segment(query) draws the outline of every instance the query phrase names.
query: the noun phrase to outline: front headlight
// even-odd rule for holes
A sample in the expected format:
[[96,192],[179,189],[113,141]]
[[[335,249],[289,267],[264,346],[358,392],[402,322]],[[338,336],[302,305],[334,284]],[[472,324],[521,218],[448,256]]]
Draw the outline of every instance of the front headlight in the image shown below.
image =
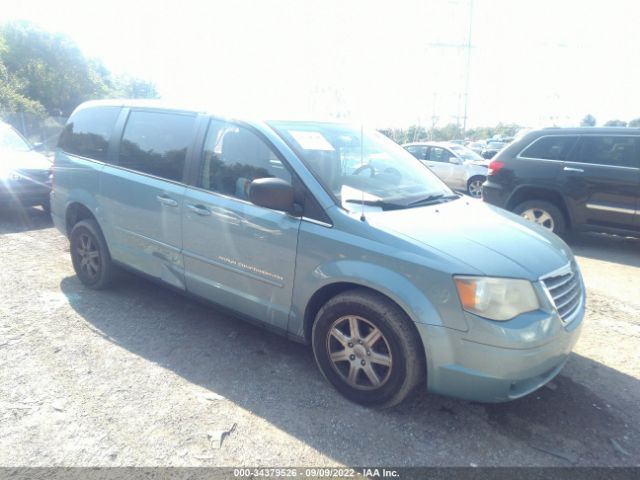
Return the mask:
[[527,280],[486,277],[456,276],[454,278],[460,300],[465,310],[469,312],[492,320],[505,321],[513,318],[520,314],[540,308],[538,298],[531,282]]

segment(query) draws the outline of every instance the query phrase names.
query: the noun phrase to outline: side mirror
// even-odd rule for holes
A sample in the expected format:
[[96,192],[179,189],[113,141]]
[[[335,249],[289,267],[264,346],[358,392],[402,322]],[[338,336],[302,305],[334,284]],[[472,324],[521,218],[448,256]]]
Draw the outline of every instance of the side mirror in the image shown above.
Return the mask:
[[249,187],[249,200],[256,205],[280,211],[291,212],[294,206],[294,190],[292,186],[282,179],[270,177],[271,178],[262,178],[253,180]]
[[44,151],[44,144],[40,142],[37,142],[32,145],[34,151],[40,152]]
[[449,159],[449,163],[454,164],[461,164],[460,159],[458,157],[452,156]]

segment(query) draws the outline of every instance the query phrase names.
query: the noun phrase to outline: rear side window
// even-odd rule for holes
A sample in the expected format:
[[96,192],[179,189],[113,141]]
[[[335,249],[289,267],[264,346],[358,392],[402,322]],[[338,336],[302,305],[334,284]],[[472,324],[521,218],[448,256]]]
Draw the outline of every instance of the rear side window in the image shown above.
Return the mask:
[[584,136],[580,138],[576,151],[571,160],[577,162],[594,164],[640,168],[640,140],[638,137],[622,136]]
[[87,108],[79,111],[70,118],[61,134],[58,145],[61,149],[68,153],[100,161],[107,161],[107,150],[111,135],[120,111],[120,107],[97,107],[93,108]]
[[181,182],[183,178],[187,149],[192,139],[195,116],[160,112],[134,111],[130,113],[125,127],[120,145],[119,156],[119,162],[120,166],[166,179]]
[[424,146],[419,146],[413,145],[415,146],[410,146],[406,147],[407,151],[413,155],[415,157],[420,160],[426,160],[427,158],[428,147]]
[[539,138],[531,144],[519,155],[520,157],[537,159],[558,160],[562,161],[565,160],[577,141],[577,136],[548,136]]

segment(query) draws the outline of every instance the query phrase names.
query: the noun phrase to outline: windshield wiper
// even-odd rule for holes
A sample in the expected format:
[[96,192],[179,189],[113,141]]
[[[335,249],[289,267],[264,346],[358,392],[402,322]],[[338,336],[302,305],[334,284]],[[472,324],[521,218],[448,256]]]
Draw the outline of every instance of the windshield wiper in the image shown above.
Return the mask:
[[376,206],[382,208],[383,210],[396,209],[406,208],[408,206],[396,203],[388,202],[381,200],[373,200],[351,199],[347,199],[343,202],[350,203],[359,204],[369,206]]
[[408,203],[407,206],[410,207],[421,205],[427,205],[433,203],[439,203],[443,201],[451,200],[453,199],[460,198],[460,196],[456,194],[452,194],[446,195],[442,193],[438,194],[433,194],[421,199]]

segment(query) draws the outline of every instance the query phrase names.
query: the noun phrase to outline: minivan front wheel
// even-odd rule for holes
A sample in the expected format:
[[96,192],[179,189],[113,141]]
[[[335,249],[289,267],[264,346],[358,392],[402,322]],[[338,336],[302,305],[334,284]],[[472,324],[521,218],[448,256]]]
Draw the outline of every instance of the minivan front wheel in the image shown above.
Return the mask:
[[541,200],[529,200],[520,204],[515,207],[514,212],[524,218],[535,223],[560,236],[564,235],[566,228],[566,222],[563,214],[557,206],[549,202]]
[[395,305],[377,293],[362,289],[356,289],[338,295],[327,302],[317,314],[312,333],[313,350],[316,361],[325,378],[339,391],[351,401],[365,405],[389,407],[401,403],[426,376],[423,351],[414,327],[404,313]]
[[81,282],[86,286],[93,289],[101,289],[106,287],[110,283],[113,273],[113,268],[111,258],[105,241],[99,226],[95,220],[84,220],[75,224],[72,229],[70,235],[70,248],[73,266],[76,273]]

